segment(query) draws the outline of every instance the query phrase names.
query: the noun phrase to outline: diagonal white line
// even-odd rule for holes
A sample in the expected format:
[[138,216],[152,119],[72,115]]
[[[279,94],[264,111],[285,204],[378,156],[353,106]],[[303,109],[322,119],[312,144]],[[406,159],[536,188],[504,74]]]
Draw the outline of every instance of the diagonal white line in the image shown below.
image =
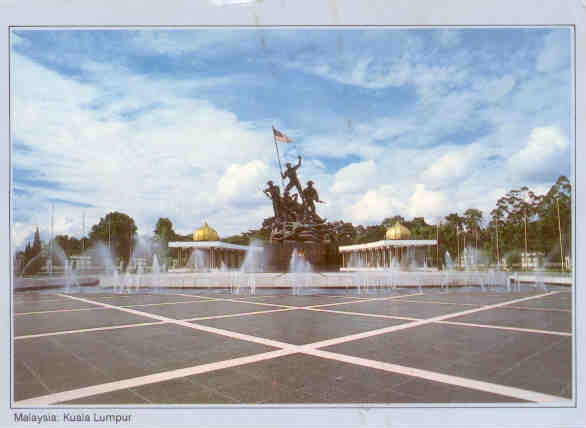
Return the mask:
[[[90,332],[95,332],[105,330],[111,330],[146,326],[162,324],[166,324],[166,321],[157,321],[153,322],[130,324],[126,324],[114,326],[110,326],[82,329],[61,331],[35,334],[18,336],[14,337],[15,340],[19,340],[36,338],[50,336],[54,336],[72,334]],[[277,312],[290,311],[294,309],[282,308],[281,309],[258,311],[252,312],[238,313],[225,315],[207,316],[185,319],[179,320],[189,322],[203,320],[217,319],[262,314]]]
[[572,311],[568,309],[554,308],[545,308],[533,307],[513,306],[505,306],[507,307],[503,307],[503,309],[513,309],[522,310],[542,312],[560,312],[571,313]]
[[[262,306],[277,307],[293,309],[299,308],[294,306],[288,305],[276,304],[261,302],[252,301],[248,301],[241,299],[224,298],[208,297],[209,301],[217,301],[221,302],[223,301],[227,302],[242,303],[247,303]],[[174,295],[181,296],[188,296],[185,294],[174,293]],[[204,298],[204,296],[196,296],[199,297]]]
[[[497,388],[500,394],[525,399],[532,401],[554,401],[567,400],[560,398],[514,388],[453,376],[365,359],[342,355],[317,349],[317,348],[345,342],[400,329],[409,328],[467,314],[502,306],[511,303],[533,299],[556,293],[553,292],[477,308],[420,321],[416,321],[400,325],[313,343],[306,345],[299,346],[201,325],[189,323],[181,320],[176,320],[127,308],[123,308],[103,303],[66,295],[61,295],[71,299],[84,301],[102,306],[152,318],[190,328],[272,346],[281,347],[285,355],[290,353],[299,352],[353,363],[387,370],[407,373],[414,376],[465,387],[492,392]],[[161,374],[140,377],[139,384],[157,382],[169,378]],[[98,394],[102,385],[76,390],[75,398],[81,393],[85,396]],[[124,389],[132,379],[108,383],[110,390]],[[47,396],[51,403],[66,401],[71,398],[62,399],[68,391]],[[17,404],[40,403],[36,400],[43,397],[39,397],[15,403]],[[197,366],[192,368],[172,371],[174,373],[186,373],[185,370],[199,370],[203,366]],[[188,376],[190,374],[182,374],[178,377]],[[212,363],[213,364],[221,364],[226,362]],[[242,360],[235,359],[228,361]]]
[[29,299],[16,301],[15,299],[14,304],[17,305],[38,304],[47,303],[58,303],[58,302],[62,303],[66,301],[66,300],[62,298],[60,299]]
[[18,401],[13,404],[18,407],[46,405],[69,401],[99,394],[151,384],[213,371],[275,358],[295,353],[296,351],[292,349],[280,349],[278,350],[206,364],[180,369],[106,383],[32,398]]
[[[534,329],[529,329],[525,328],[504,326],[484,324],[470,323],[450,321],[435,321],[434,324],[445,324],[462,326],[483,328],[514,331],[533,333],[562,336],[572,336],[571,333],[555,331]],[[376,314],[363,313],[357,312],[341,311],[322,309],[306,309],[312,311],[329,312],[343,314],[388,319],[397,319],[411,321],[419,321],[425,319]]]
[[495,325],[482,324],[470,323],[451,321],[437,321],[434,323],[441,324],[446,324],[451,325],[472,327],[493,329],[515,331],[541,334],[563,336],[572,336],[572,333],[556,331],[533,329]]
[[440,301],[432,300],[416,300],[406,299],[400,301],[405,302],[423,304],[431,304],[450,305],[459,306],[478,307],[483,306],[482,304],[462,303],[456,303]]
[[401,374],[462,387],[534,402],[565,402],[569,405],[572,401],[562,397],[535,392],[518,388],[450,375],[394,364],[341,354],[315,349],[304,349],[303,353],[315,356],[358,365]]
[[396,319],[410,321],[418,321],[422,319],[418,318],[406,317],[377,314],[366,313],[347,311],[334,310],[315,308],[308,307],[303,309],[311,311],[322,312],[335,313],[349,315],[353,315],[369,317],[391,319]]
[[14,313],[14,316],[38,315],[42,314],[55,313],[77,312],[82,311],[90,311],[103,310],[106,308],[99,308],[94,307],[90,308],[80,308],[70,309],[48,310],[44,311],[24,312],[20,312]]
[[546,295],[556,294],[557,292],[548,293],[517,299],[511,301],[499,303],[448,314],[398,325],[383,328],[336,338],[326,340],[309,344],[315,348],[319,348],[374,336],[415,327],[448,319],[469,314],[492,309],[500,307],[510,303],[515,303],[542,297]]
[[[367,298],[356,300],[333,303],[305,306],[297,306],[259,302],[246,301],[247,303],[260,305],[271,306],[277,306],[287,308],[303,309],[325,307],[332,306],[345,305],[355,303],[360,303],[372,301],[380,301],[398,299],[403,297],[412,296],[422,295],[424,293],[411,293],[413,294],[400,295],[387,297]],[[241,303],[244,301],[242,300],[226,298],[214,298],[210,297],[210,300],[226,301],[231,302],[236,302]],[[185,294],[176,293],[173,295],[184,296],[188,296]],[[200,297],[204,296],[197,296]]]
[[295,310],[295,308],[279,308],[281,309],[267,310],[250,312],[230,314],[224,315],[209,316],[192,318],[182,320],[189,322],[203,320],[207,320],[228,318],[253,315],[264,314],[279,312],[283,312]]
[[[91,308],[82,308],[68,309],[48,310],[44,311],[24,312],[20,312],[13,314],[16,316],[31,315],[35,315],[49,313],[74,312],[81,311],[89,311],[102,310],[106,308],[100,307],[93,307]],[[207,299],[199,299],[197,300],[170,302],[152,303],[144,304],[122,305],[117,307],[145,307],[154,306],[173,305],[184,304],[205,302],[210,301]]]
[[306,309],[317,308],[346,305],[351,304],[358,303],[362,303],[374,301],[385,301],[403,298],[403,297],[412,296],[422,295],[424,293],[412,293],[412,294],[384,297],[372,298],[362,299],[358,301],[346,301],[337,303],[333,303],[314,305],[303,307],[302,308]]
[[157,322],[151,322],[130,324],[126,324],[114,326],[99,327],[93,328],[82,329],[61,331],[18,336],[14,337],[14,340],[19,340],[37,338],[51,336],[65,335],[69,334],[110,330],[138,327],[165,324],[165,321],[159,321]]
[[451,314],[382,329],[373,330],[364,334],[356,334],[329,340],[299,346],[196,324],[191,324],[181,320],[175,320],[126,308],[122,308],[75,297],[64,295],[69,298],[108,307],[157,319],[171,323],[230,337],[283,348],[281,350],[240,358],[183,369],[114,382],[20,401],[14,405],[51,404],[101,393],[145,384],[158,382],[168,379],[168,373],[176,377],[182,377],[213,370],[209,367],[225,368],[298,352],[351,363],[393,372],[401,373],[430,380],[537,402],[571,402],[564,398],[490,383],[387,363],[339,354],[321,350],[317,348],[367,337],[403,328],[409,328],[471,313],[487,310],[509,304],[541,297],[558,293],[552,292],[544,294],[537,295]]
[[62,295],[74,300],[77,300],[95,304],[101,306],[126,312],[136,315],[154,319],[168,323],[203,331],[214,333],[220,335],[251,342],[279,348],[287,348],[291,346],[290,344],[240,333],[230,331],[193,323],[181,320],[174,319],[159,315],[116,306],[100,302],[94,302],[90,300],[67,295]]

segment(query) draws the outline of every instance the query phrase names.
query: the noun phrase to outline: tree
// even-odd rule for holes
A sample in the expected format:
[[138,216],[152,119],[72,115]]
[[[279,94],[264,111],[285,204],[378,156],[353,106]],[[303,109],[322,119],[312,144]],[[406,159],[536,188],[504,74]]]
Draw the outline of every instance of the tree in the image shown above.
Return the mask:
[[483,215],[481,211],[477,209],[471,208],[464,212],[463,220],[467,236],[469,236],[475,244],[475,248],[478,248],[478,241],[480,236],[481,226]]
[[374,226],[367,226],[366,228],[362,227],[362,230],[358,231],[358,233],[354,241],[355,244],[372,242],[385,239],[386,228],[382,225],[376,225]]
[[173,229],[173,225],[171,221],[167,218],[159,218],[157,222],[156,227],[154,231],[155,236],[159,241],[167,243],[170,241],[174,241],[176,237],[176,233]]
[[161,262],[168,264],[168,261],[166,260],[169,256],[174,257],[178,257],[178,250],[176,249],[172,253],[169,251],[168,244],[169,241],[177,241],[177,236],[173,228],[172,222],[167,218],[159,218],[155,227],[153,239],[158,257]]
[[567,177],[561,175],[555,183],[545,195],[541,198],[537,207],[536,212],[538,217],[537,228],[544,243],[542,251],[551,253],[549,257],[554,257],[561,264],[564,257],[569,255],[571,247],[571,185]]
[[397,222],[404,224],[405,220],[402,216],[398,215],[394,215],[396,216],[385,218],[380,224],[386,228],[388,228],[392,226]]
[[89,236],[90,240],[94,242],[102,242],[111,249],[112,253],[115,257],[121,258],[127,264],[129,260],[134,236],[137,230],[134,220],[129,216],[123,213],[117,212],[112,212],[107,214],[104,218],[101,218],[98,224],[92,226]]
[[76,255],[81,254],[82,250],[82,242],[76,238],[72,236],[64,235],[57,235],[54,239],[55,243],[62,249],[66,256]]
[[32,249],[33,254],[32,255],[33,257],[40,253],[42,246],[42,244],[40,238],[39,228],[37,227],[34,234]]

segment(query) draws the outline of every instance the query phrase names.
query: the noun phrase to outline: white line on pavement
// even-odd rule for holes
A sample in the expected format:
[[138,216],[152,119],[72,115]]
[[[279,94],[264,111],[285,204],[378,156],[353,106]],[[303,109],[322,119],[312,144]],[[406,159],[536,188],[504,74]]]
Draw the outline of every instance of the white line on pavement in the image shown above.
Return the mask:
[[92,328],[72,330],[44,333],[35,334],[18,336],[14,337],[14,340],[20,340],[52,336],[64,335],[71,334],[89,332],[95,332],[100,331],[121,329],[164,324],[167,322],[161,321],[156,322],[151,322],[119,325],[115,326],[111,326]]
[[511,301],[488,305],[481,307],[434,317],[383,328],[336,338],[326,340],[319,342],[313,343],[311,347],[319,348],[356,340],[406,329],[428,324],[456,317],[496,308],[503,306],[510,303],[515,303],[542,297],[546,295],[556,294],[556,292],[549,293],[517,299]]
[[278,350],[206,364],[180,369],[163,372],[96,385],[27,399],[15,402],[15,406],[19,407],[47,405],[70,401],[86,397],[150,384],[223,369],[279,357],[295,353],[295,350],[285,349]]
[[538,298],[557,293],[551,292],[543,294],[517,299],[510,301],[417,321],[404,324],[336,338],[299,346],[277,341],[187,322],[182,320],[176,320],[127,308],[123,308],[67,295],[62,295],[65,297],[156,319],[165,322],[234,338],[282,348],[276,351],[182,369],[103,384],[29,399],[16,402],[16,406],[52,404],[121,389],[168,380],[169,376],[180,377],[263,360],[298,352],[335,360],[408,375],[434,381],[536,402],[570,402],[564,398],[490,383],[387,363],[339,354],[318,349],[323,347],[395,331],[441,321],[451,318],[500,307],[509,304]]
[[535,402],[562,402],[571,403],[571,401],[565,398],[512,387],[466,378],[450,375],[394,364],[341,354],[315,349],[305,349],[304,353],[324,358],[358,365],[419,378],[423,379],[462,387],[499,395]]
[[542,334],[551,335],[564,336],[571,337],[572,333],[556,331],[545,330],[535,329],[531,329],[516,327],[493,325],[482,324],[470,323],[451,321],[438,321],[434,323],[441,324],[445,324],[450,325],[471,327],[513,331]]
[[170,318],[160,315],[139,311],[129,308],[119,307],[100,302],[94,302],[90,300],[72,296],[64,295],[74,300],[83,301],[89,303],[93,303],[97,305],[118,310],[136,315],[154,319],[172,324],[174,324],[197,330],[209,332],[233,338],[275,347],[284,348],[290,347],[290,345],[286,343],[258,337],[215,328],[207,326]]

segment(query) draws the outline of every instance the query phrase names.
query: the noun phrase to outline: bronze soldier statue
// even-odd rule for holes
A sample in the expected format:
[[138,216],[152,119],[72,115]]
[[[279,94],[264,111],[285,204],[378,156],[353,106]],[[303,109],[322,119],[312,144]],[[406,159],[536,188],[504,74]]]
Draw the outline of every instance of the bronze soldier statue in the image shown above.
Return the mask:
[[316,213],[315,204],[314,202],[323,203],[319,198],[317,191],[313,186],[313,181],[307,181],[307,187],[303,190],[303,194],[304,206],[310,218],[313,216],[317,217]]
[[299,195],[303,200],[303,192],[302,187],[298,179],[296,171],[301,165],[302,158],[298,155],[298,161],[297,165],[293,167],[290,163],[287,163],[285,172],[281,174],[283,179],[288,178],[289,181],[284,190],[284,193],[289,193],[292,187],[296,187]]
[[275,218],[279,218],[281,215],[281,210],[282,206],[279,186],[274,185],[272,181],[267,182],[268,187],[262,191],[272,200],[274,214]]
[[297,202],[298,195],[296,194],[291,195],[286,191],[283,196],[282,203],[284,217],[286,217],[286,221],[300,221],[303,216],[303,209],[302,205]]

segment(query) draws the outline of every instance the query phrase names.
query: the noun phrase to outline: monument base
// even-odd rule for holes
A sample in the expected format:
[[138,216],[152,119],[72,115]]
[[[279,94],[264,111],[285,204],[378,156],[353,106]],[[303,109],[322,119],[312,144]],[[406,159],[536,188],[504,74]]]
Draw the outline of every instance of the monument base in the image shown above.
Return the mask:
[[297,256],[302,258],[311,264],[312,271],[317,272],[331,271],[329,272],[339,271],[340,267],[340,258],[337,244],[331,243],[316,243],[289,241],[283,241],[269,244],[265,247],[265,251],[267,259],[264,269],[267,272],[287,272],[291,271],[291,262],[295,252]]

